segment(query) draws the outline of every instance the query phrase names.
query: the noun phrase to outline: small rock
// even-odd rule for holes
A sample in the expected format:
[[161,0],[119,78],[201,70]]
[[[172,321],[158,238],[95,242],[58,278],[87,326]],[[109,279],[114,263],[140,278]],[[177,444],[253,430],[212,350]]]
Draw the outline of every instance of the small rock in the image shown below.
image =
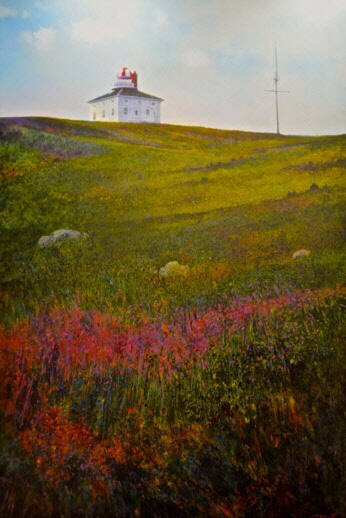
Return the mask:
[[304,257],[310,255],[310,250],[302,249],[293,253],[293,259],[298,259],[296,258]]
[[61,229],[55,231],[48,236],[43,236],[38,240],[38,246],[42,248],[46,247],[53,246],[57,243],[62,241],[75,240],[85,239],[89,237],[87,233],[81,233],[81,232],[69,229]]
[[52,243],[51,237],[49,236],[43,236],[39,239],[38,244],[38,246],[42,248],[45,247],[50,246]]
[[172,262],[168,262],[165,266],[160,268],[159,273],[160,278],[166,278],[171,277],[175,275],[178,275],[186,277],[188,275],[189,271],[189,266],[184,265],[180,265],[177,261],[170,261]]

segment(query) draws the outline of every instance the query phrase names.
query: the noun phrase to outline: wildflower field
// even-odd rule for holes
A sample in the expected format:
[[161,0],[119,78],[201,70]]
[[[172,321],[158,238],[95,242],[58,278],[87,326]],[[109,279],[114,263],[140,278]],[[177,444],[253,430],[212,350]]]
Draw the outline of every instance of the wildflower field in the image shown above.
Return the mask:
[[[345,425],[345,225],[345,136],[298,137],[182,126],[97,123],[33,117],[0,120],[0,517],[169,517],[341,517],[346,514],[344,449]],[[39,248],[38,239],[59,229],[72,229],[89,234],[86,239]],[[170,275],[159,275],[172,260],[179,263]],[[293,260],[294,251],[307,249],[310,254]]]

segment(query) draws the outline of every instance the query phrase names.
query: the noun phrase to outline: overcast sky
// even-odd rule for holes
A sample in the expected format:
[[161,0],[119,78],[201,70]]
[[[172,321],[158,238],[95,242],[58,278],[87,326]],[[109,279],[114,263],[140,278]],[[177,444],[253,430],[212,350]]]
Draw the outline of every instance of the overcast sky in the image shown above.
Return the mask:
[[0,116],[43,115],[84,119],[88,117],[87,100],[111,91],[117,73],[124,65],[138,72],[140,90],[166,99],[162,106],[162,122],[259,131],[275,131],[274,95],[264,91],[273,88],[275,40],[278,45],[280,88],[291,92],[280,95],[281,133],[296,134],[333,134],[346,132],[346,54],[345,50],[346,18],[346,0],[24,0],[0,0]]

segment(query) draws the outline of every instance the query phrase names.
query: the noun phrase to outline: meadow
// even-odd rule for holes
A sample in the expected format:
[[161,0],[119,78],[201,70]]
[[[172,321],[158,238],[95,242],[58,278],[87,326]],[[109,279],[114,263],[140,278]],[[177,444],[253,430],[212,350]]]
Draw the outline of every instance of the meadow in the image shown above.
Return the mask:
[[[170,125],[99,123],[34,117],[0,120],[0,514],[10,517],[105,517],[342,517],[346,511],[344,488],[345,387],[344,310],[345,302],[345,136],[299,137]],[[38,239],[63,227],[88,233],[89,238],[40,249]],[[163,278],[158,270],[171,260],[187,266],[185,273]],[[309,256],[292,259],[294,251],[307,248]]]

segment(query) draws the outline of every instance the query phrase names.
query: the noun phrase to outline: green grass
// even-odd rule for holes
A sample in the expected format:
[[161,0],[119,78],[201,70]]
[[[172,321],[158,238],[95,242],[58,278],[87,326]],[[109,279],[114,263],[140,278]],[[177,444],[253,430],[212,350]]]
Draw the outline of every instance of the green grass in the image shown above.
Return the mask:
[[[342,452],[344,397],[341,381],[345,377],[344,337],[345,221],[345,136],[298,137],[182,126],[99,123],[35,117],[0,120],[0,379],[0,513],[9,517],[46,516],[186,517],[315,516],[343,517],[346,504],[342,497]],[[42,249],[37,245],[39,238],[63,227],[89,233],[89,239]],[[159,278],[159,269],[172,259],[190,267],[187,277]],[[311,250],[310,256],[293,261],[292,254],[302,248]]]
[[[0,248],[2,283],[2,319],[7,323],[56,297],[69,303],[80,290],[88,306],[123,305],[138,303],[151,307],[163,298],[170,300],[169,305],[191,305],[197,298],[214,300],[236,289],[246,289],[262,272],[265,280],[268,271],[279,272],[277,280],[322,286],[342,280],[342,250],[344,245],[345,169],[345,137],[298,137],[169,125],[142,125],[118,123],[94,123],[43,118],[3,119],[1,123],[0,161],[2,172],[0,202],[1,224]],[[89,243],[81,247],[44,251],[37,248],[38,238],[60,228],[72,228],[90,234]],[[192,266],[191,280],[182,288],[157,282],[157,270],[166,262],[174,259]],[[301,247],[312,250],[311,269],[294,264],[291,258],[293,252]],[[148,281],[155,287],[147,290]],[[315,279],[311,271],[319,272]]]

